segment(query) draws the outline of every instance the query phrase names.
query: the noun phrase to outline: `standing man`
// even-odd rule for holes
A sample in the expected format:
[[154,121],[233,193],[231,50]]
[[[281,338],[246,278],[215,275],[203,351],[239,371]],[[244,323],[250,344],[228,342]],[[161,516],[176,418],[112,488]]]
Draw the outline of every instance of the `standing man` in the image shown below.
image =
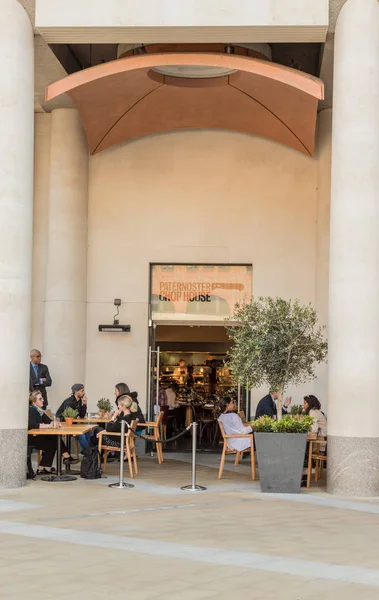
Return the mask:
[[48,404],[46,387],[50,387],[52,384],[52,382],[47,365],[41,364],[41,353],[38,349],[33,349],[30,353],[30,372],[29,391],[31,392],[37,389],[40,391],[43,398],[43,410],[46,410]]
[[[271,391],[270,393],[260,400],[257,406],[255,417],[257,419],[263,416],[268,416],[272,418],[277,417],[277,406],[276,402],[279,398],[280,394],[276,391]],[[282,410],[283,414],[287,414],[287,409],[292,401],[292,397],[287,397],[283,404]]]

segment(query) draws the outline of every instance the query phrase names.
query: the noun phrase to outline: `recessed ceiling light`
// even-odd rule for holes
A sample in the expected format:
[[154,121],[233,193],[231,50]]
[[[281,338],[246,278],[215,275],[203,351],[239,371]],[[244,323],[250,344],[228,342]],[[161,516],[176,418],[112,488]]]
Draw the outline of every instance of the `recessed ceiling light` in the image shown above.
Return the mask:
[[166,76],[181,78],[196,79],[207,79],[227,76],[236,72],[236,70],[228,68],[210,66],[194,65],[166,65],[166,66],[153,67],[153,71]]

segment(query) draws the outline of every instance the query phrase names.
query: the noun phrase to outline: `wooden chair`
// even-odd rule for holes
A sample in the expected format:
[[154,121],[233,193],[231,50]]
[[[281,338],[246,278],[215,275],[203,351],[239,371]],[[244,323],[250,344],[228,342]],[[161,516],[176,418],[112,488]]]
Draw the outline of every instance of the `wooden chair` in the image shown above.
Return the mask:
[[153,434],[144,434],[144,438],[156,444],[156,448],[157,454],[158,464],[162,464],[163,460],[162,443],[157,441],[157,440],[161,439],[162,431],[161,433],[162,427],[163,412],[159,412],[158,416],[156,421],[146,422],[140,425],[149,429],[153,429]]
[[309,444],[308,468],[307,473],[307,488],[309,488],[311,484],[312,470],[313,463],[315,463],[315,481],[317,482],[323,475],[324,466],[327,460],[326,449],[327,443],[327,439],[323,437],[321,439],[320,437],[316,439],[310,439]]
[[[136,475],[138,475],[138,470],[137,459],[135,449],[135,439],[133,434],[136,430],[138,423],[138,419],[131,422],[130,426],[125,434],[125,449],[127,454],[130,477],[134,479],[133,466],[134,463],[134,470]],[[120,452],[121,448],[119,447],[109,446],[103,443],[103,434],[113,438],[113,436],[117,437],[121,437],[121,433],[102,431],[100,432],[98,440],[98,448],[100,455],[102,451],[104,451],[103,462],[103,472],[106,473],[108,452]],[[124,460],[124,456],[120,456],[120,460]]]
[[[251,462],[252,480],[254,481],[256,477],[255,455],[254,446],[254,438],[253,433],[247,434],[234,434],[226,435],[224,427],[220,420],[218,422],[223,440],[223,447],[220,466],[219,470],[218,479],[221,479],[224,467],[226,455],[231,454],[236,454],[236,458],[233,466],[237,466],[244,453],[251,453]],[[239,439],[242,438],[250,438],[250,445],[251,446],[240,452],[234,449],[229,448],[227,444],[229,439]]]

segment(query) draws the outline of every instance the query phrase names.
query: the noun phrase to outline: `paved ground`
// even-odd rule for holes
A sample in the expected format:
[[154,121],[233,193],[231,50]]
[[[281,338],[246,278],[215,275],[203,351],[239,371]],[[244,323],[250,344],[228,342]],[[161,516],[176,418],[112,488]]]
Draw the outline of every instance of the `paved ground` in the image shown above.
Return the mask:
[[199,458],[198,483],[208,486],[207,492],[195,494],[180,491],[180,486],[190,483],[189,456],[177,455],[159,466],[149,457],[139,459],[140,473],[132,490],[109,489],[107,485],[115,479],[116,464],[110,465],[109,479],[54,484],[37,481],[28,483],[26,488],[0,493],[0,596],[2,600],[21,598],[28,600],[61,599],[95,600],[104,598],[138,600],[197,600],[206,599],[231,600],[236,593],[245,600],[379,600],[379,501],[349,501],[329,496],[320,489],[313,489],[298,496],[270,496],[259,494],[259,484],[249,481],[249,464],[244,464],[236,469],[228,463],[223,481],[217,481],[217,457],[202,454]]

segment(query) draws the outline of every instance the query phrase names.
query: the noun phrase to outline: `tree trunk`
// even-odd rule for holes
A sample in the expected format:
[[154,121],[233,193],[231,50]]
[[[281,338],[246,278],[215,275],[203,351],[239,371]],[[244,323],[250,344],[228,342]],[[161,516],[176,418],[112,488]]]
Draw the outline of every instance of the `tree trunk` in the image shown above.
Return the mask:
[[276,401],[277,411],[277,419],[278,421],[282,420],[283,413],[282,412],[283,400],[285,388],[283,384],[279,390],[279,397]]

